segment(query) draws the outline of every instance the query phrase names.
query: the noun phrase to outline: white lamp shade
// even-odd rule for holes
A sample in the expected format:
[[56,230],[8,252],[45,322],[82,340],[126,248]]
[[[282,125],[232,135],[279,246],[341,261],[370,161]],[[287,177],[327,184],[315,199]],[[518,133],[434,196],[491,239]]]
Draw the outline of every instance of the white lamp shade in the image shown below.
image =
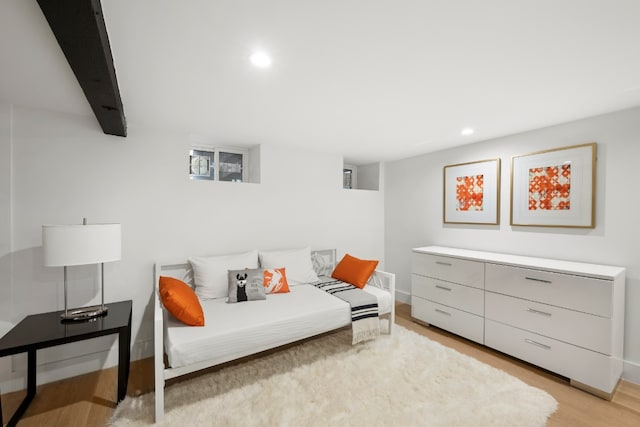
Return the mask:
[[91,224],[89,225],[43,225],[42,232],[44,259],[44,265],[53,267],[58,266],[73,266],[116,261],[121,259],[121,224]]

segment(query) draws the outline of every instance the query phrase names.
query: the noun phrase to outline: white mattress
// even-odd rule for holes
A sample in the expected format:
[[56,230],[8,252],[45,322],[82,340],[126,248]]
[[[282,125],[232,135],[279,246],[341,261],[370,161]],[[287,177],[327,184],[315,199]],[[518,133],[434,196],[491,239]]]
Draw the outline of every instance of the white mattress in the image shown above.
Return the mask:
[[[239,303],[227,303],[225,298],[201,301],[205,317],[205,326],[199,327],[187,326],[166,313],[165,346],[170,366],[174,368],[189,365],[207,360],[212,365],[232,360],[339,328],[351,324],[349,304],[311,285],[291,286],[291,292],[280,294],[269,294],[266,300],[251,301]],[[389,293],[373,286],[366,286],[364,290],[376,296],[378,300],[380,314],[389,313],[391,308],[391,297]]]

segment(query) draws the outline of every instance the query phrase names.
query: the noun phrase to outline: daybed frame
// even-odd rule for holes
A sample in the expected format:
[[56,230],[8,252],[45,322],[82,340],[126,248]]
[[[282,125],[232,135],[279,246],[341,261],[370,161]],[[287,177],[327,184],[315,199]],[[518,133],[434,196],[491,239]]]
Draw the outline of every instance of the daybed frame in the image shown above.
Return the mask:
[[[154,268],[155,277],[154,288],[154,354],[155,386],[155,422],[162,421],[164,414],[164,393],[165,381],[174,378],[224,363],[239,358],[238,356],[231,356],[226,360],[204,361],[175,368],[164,366],[164,322],[166,314],[159,297],[158,286],[160,276],[169,276],[178,278],[193,286],[193,273],[187,259],[167,262],[156,262]],[[381,270],[376,270],[367,286],[376,286],[389,292],[392,298],[390,312],[379,317],[388,317],[388,327],[387,332],[391,335],[395,318],[395,275]],[[312,251],[313,266],[320,275],[329,275],[335,266],[335,250]],[[248,352],[239,357],[244,357],[277,347],[263,348]],[[318,335],[317,333],[301,338],[303,339]],[[287,343],[288,344],[299,340],[295,339]]]

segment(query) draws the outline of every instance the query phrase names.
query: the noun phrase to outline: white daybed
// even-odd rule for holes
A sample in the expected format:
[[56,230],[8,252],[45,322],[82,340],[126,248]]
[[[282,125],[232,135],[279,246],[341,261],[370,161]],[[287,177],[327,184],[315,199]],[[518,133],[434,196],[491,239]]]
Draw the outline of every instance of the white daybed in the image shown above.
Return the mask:
[[[155,372],[155,421],[161,421],[164,413],[164,389],[166,380],[327,332],[350,325],[351,321],[351,310],[348,303],[309,284],[292,286],[289,293],[269,294],[266,300],[252,301],[247,303],[229,304],[222,298],[201,301],[205,317],[205,326],[200,327],[188,326],[177,320],[165,310],[159,298],[158,285],[160,276],[175,277],[193,286],[193,274],[188,260],[155,264],[154,342]],[[377,297],[380,316],[386,318],[381,322],[387,322],[387,332],[391,333],[395,318],[395,274],[376,270],[364,290]],[[319,276],[329,275],[335,265],[335,250],[312,252],[314,267]],[[163,362],[166,354],[168,366]]]

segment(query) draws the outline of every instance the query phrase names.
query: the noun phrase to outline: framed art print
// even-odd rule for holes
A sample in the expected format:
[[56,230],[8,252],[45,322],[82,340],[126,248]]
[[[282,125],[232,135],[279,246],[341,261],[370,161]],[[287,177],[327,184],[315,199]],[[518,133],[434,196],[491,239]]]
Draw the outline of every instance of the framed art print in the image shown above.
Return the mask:
[[443,206],[443,222],[455,224],[489,224],[494,225],[499,223],[499,198],[500,176],[500,158],[445,166],[443,172],[444,197]]
[[595,228],[595,213],[596,143],[585,144],[543,151],[512,157],[511,174],[511,226],[537,226],[583,228]]

